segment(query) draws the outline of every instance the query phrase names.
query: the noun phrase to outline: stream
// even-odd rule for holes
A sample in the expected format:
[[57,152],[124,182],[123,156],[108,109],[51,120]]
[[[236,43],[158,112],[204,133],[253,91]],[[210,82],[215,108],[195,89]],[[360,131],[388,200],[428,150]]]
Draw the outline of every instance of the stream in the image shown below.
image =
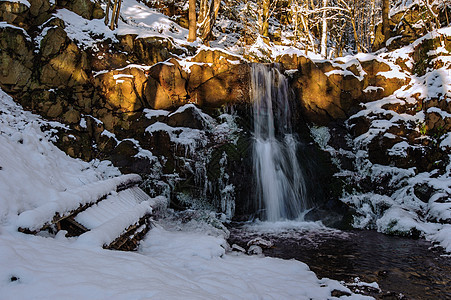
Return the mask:
[[[401,237],[389,236],[373,231],[343,231],[310,225],[300,227],[283,224],[278,226],[261,223],[260,225],[246,224],[233,224],[230,229],[229,245],[236,244],[246,249],[248,241],[260,237],[273,243],[272,247],[263,249],[263,255],[287,259],[295,259],[305,263],[321,278],[325,277],[346,282],[349,287],[354,286],[353,290],[362,292],[378,299],[451,299],[451,259],[443,250],[422,239],[417,240]],[[368,283],[377,282],[380,289],[364,289],[356,290],[355,282],[360,281]]]

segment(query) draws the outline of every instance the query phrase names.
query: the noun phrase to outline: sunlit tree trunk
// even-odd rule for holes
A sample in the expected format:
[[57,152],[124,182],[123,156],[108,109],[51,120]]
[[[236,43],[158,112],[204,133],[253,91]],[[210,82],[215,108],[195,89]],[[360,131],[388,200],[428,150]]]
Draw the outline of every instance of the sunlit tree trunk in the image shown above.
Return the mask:
[[262,0],[262,17],[261,34],[266,37],[270,36],[269,35],[269,24],[270,4],[270,0]]
[[384,39],[384,43],[388,42],[387,41],[390,37],[389,17],[390,1],[388,0],[382,0],[382,28]]
[[194,42],[196,39],[196,32],[197,28],[196,17],[196,0],[189,0],[189,31],[188,42]]
[[114,0],[114,2],[112,14],[110,25],[110,29],[113,30],[115,29],[114,24],[115,26],[116,13],[118,2],[118,0]]
[[213,28],[219,11],[220,5],[221,0],[211,0],[209,4],[209,7],[205,16],[204,20],[201,22],[200,27],[200,36],[203,42],[207,41],[210,37]]
[[113,27],[117,28],[118,26],[118,22],[120,14],[121,7],[122,1],[123,0],[118,0],[117,10],[116,15],[114,21],[115,26]]

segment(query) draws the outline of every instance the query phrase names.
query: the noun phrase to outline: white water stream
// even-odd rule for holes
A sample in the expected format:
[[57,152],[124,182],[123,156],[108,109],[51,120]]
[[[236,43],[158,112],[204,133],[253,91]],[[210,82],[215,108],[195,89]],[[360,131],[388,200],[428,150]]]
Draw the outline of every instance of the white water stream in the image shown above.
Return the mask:
[[256,182],[256,199],[258,206],[263,212],[263,218],[268,221],[274,221],[300,218],[307,207],[307,201],[304,177],[296,155],[299,143],[296,137],[292,132],[290,108],[287,79],[274,66],[261,64],[253,64],[251,72],[251,96],[253,101],[254,133],[253,163]]

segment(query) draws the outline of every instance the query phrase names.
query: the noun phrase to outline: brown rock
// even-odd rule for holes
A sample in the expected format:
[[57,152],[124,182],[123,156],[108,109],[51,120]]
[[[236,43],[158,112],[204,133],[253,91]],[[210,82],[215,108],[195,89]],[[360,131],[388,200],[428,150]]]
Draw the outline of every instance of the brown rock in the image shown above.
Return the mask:
[[122,70],[116,70],[96,76],[95,83],[101,90],[102,94],[106,100],[106,108],[111,110],[123,112],[132,112],[140,109],[144,106],[143,98],[144,84],[147,79],[143,71],[137,68],[129,68]]
[[190,54],[184,49],[179,47],[175,47],[171,40],[166,38],[157,37],[139,38],[135,35],[126,35],[124,36],[119,36],[120,44],[123,48],[122,51],[128,52],[127,53],[128,60],[139,62],[140,64],[151,65],[165,61],[176,55]]
[[67,35],[63,28],[59,27],[55,27],[48,30],[46,36],[42,39],[41,44],[41,54],[44,59],[51,57],[57,54],[64,48],[66,43],[68,42]]
[[201,84],[190,93],[190,101],[205,107],[219,107],[227,103],[249,102],[249,89],[250,67],[246,64],[240,64],[238,65],[231,65],[229,71],[220,73]]
[[182,104],[177,101],[171,99],[159,82],[151,77],[149,77],[145,84],[144,94],[147,102],[150,108],[157,109],[163,109],[172,108]]
[[63,0],[61,4],[62,5],[72,11],[86,19],[92,20],[91,19],[93,18],[93,14],[96,7],[95,3],[90,0]]
[[42,68],[40,78],[41,83],[42,83],[49,87],[62,87],[60,88],[79,86],[87,83],[88,77],[85,71],[87,67],[87,56],[86,52],[81,52],[75,44],[72,41],[63,52],[49,60]]
[[188,90],[191,91],[195,89],[202,84],[214,77],[214,71],[212,67],[207,64],[195,64],[190,67],[190,71],[188,85]]
[[32,73],[33,61],[33,51],[32,53],[33,46],[31,41],[21,29],[6,26],[0,28],[0,83],[3,89],[7,92],[14,92],[23,90],[24,86],[30,81]]
[[205,121],[199,110],[193,105],[190,105],[189,107],[180,112],[173,113],[168,117],[167,122],[168,125],[174,127],[185,127],[197,129],[204,129],[207,124],[205,124]]
[[4,21],[10,24],[13,24],[23,28],[28,29],[28,25],[25,22],[28,17],[29,13],[29,8],[25,4],[17,2],[1,1],[0,4],[0,21]]
[[55,118],[61,115],[63,111],[63,106],[62,108],[61,102],[56,102],[58,103],[51,105],[46,114],[48,118]]
[[188,96],[186,89],[187,84],[185,79],[187,76],[175,59],[170,60],[162,63],[155,64],[148,72],[149,77],[145,85],[145,97],[149,106],[155,109],[163,109],[181,105],[187,102]]
[[429,112],[431,113],[427,113],[425,119],[425,123],[427,131],[431,131],[444,128],[446,123],[439,113],[435,112]]
[[40,25],[47,21],[51,14],[51,12],[50,14],[51,6],[49,0],[29,0],[30,6],[30,13],[33,18],[32,19],[33,25]]
[[63,121],[67,124],[75,124],[80,122],[80,113],[77,111],[73,109],[69,109],[63,116]]

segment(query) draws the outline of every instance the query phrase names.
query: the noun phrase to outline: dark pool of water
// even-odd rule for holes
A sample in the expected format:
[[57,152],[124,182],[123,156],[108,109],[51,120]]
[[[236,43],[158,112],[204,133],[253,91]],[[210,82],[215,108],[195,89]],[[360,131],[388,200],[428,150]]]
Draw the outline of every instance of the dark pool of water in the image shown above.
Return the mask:
[[400,237],[389,236],[372,231],[303,230],[299,229],[290,229],[282,231],[272,232],[245,229],[240,225],[235,225],[230,228],[231,234],[229,241],[231,245],[236,244],[246,248],[247,242],[257,236],[273,242],[274,246],[268,249],[263,249],[264,255],[288,259],[297,259],[307,264],[320,278],[324,277],[352,283],[357,277],[364,282],[377,282],[382,291],[367,293],[380,299],[451,299],[451,257],[447,256],[441,249],[422,239],[416,240]]

